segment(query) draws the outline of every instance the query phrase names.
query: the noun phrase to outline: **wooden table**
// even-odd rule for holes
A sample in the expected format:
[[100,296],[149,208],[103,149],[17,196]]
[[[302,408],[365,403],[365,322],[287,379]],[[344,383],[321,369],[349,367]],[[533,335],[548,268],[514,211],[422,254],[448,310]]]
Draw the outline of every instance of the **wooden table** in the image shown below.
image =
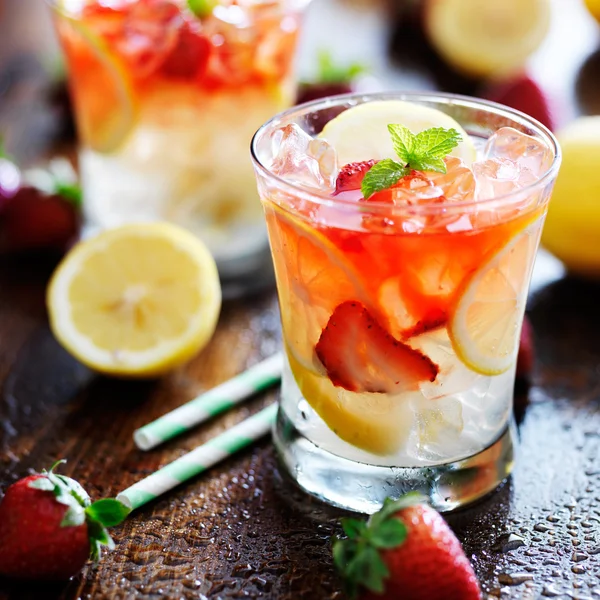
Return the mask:
[[[483,585],[485,598],[520,599],[554,598],[580,600],[600,597],[600,285],[563,276],[560,265],[545,256],[538,263],[529,307],[538,349],[535,381],[528,395],[518,394],[521,442],[514,476],[496,493],[479,505],[447,517],[458,533]],[[64,471],[83,481],[93,497],[112,495],[274,400],[276,390],[148,454],[133,448],[132,430],[240,371],[280,347],[280,332],[275,292],[225,305],[217,333],[209,347],[188,365],[158,382],[120,382],[95,376],[60,349],[48,330],[44,302],[45,285],[55,263],[49,258],[26,261],[0,260],[0,488],[62,456],[70,459]],[[65,584],[45,585],[0,581],[0,599],[259,598],[305,600],[344,598],[332,567],[329,543],[340,514],[290,489],[279,477],[270,442],[265,441],[132,515],[124,525],[113,532],[118,546],[95,568],[90,566],[77,578]],[[383,4],[314,0],[303,43],[304,64],[309,63],[315,45],[328,45],[346,59],[357,57],[372,62],[375,74],[391,87],[476,90],[472,83],[450,77],[406,29],[391,29]],[[44,71],[32,51],[46,48],[45,56],[53,55],[51,31],[39,0],[0,0],[0,131],[5,131],[11,150],[30,161],[49,147],[57,132],[56,113],[48,109]],[[563,121],[580,112],[600,112],[598,31],[577,0],[556,0],[554,26],[547,43],[530,63],[542,82],[561,100]]]

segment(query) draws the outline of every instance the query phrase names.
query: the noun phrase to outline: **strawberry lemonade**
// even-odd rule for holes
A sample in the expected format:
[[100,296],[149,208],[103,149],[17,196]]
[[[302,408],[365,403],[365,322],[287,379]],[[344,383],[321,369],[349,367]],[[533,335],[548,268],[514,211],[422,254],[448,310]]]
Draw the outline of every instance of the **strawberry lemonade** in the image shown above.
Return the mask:
[[66,58],[82,147],[80,164],[84,186],[86,220],[92,230],[109,228],[133,221],[168,220],[187,228],[202,238],[215,256],[222,277],[248,275],[268,252],[263,218],[247,148],[254,131],[265,120],[292,103],[294,91],[293,64],[301,7],[309,0],[52,0],[57,28]]
[[367,513],[377,509],[385,497],[416,488],[428,495],[436,507],[445,511],[472,501],[495,488],[510,472],[512,463],[511,414],[518,343],[531,273],[549,198],[559,164],[559,152],[553,137],[543,126],[524,115],[497,105],[465,98],[433,95],[345,96],[306,105],[277,116],[258,131],[253,142],[253,154],[276,273],[287,362],[275,440],[282,461],[302,488],[332,503]]

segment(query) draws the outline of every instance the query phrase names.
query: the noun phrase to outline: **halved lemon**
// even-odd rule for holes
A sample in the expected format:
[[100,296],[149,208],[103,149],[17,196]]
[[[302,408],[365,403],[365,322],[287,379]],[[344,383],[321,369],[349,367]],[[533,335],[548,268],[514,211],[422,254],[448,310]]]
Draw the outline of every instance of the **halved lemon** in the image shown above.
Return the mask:
[[146,377],[160,375],[189,360],[207,344],[215,330],[221,306],[221,291],[216,265],[205,245],[190,233],[176,226],[164,223],[147,223],[129,225],[107,231],[74,247],[54,273],[48,289],[47,298],[51,329],[60,343],[80,361],[95,370],[112,375],[132,377]]
[[487,0],[429,0],[425,3],[424,14],[425,29],[433,46],[450,65],[467,74],[479,77],[505,77],[519,70],[544,39],[549,29],[551,16],[551,0],[505,0],[498,2]]
[[433,127],[453,128],[462,136],[462,142],[450,153],[469,164],[476,158],[476,150],[468,135],[458,122],[444,112],[426,106],[400,100],[383,100],[365,103],[349,108],[327,123],[319,136],[326,139],[336,149],[339,165],[372,159],[397,158],[387,126],[391,124],[399,124],[405,126],[415,134]]
[[457,302],[448,325],[448,332],[454,349],[460,360],[475,372],[486,375],[496,375],[506,372],[514,365],[517,357],[519,336],[527,297],[529,281],[540,236],[541,222],[538,220],[514,237],[504,246],[484,262],[457,290]]
[[128,72],[117,56],[112,53],[106,42],[80,19],[68,16],[64,11],[59,11],[58,28],[62,44],[68,59],[68,66],[70,73],[70,87],[73,98],[79,132],[83,144],[98,152],[108,153],[113,152],[122,146],[134,126],[137,110],[135,94]]
[[356,447],[377,455],[387,455],[395,453],[406,441],[411,431],[412,423],[412,412],[408,401],[385,394],[364,394],[349,392],[333,385],[326,375],[319,375],[302,365],[294,358],[294,353],[287,352],[290,367],[298,387],[309,404],[338,437]]

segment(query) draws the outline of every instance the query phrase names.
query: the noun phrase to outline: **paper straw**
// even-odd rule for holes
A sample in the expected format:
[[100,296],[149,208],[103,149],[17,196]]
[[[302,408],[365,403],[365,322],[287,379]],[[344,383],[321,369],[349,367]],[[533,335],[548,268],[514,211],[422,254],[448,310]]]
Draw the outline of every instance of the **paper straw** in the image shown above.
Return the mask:
[[195,426],[231,408],[256,393],[272,385],[280,380],[283,366],[283,356],[279,353],[259,363],[228,381],[214,388],[167,414],[135,431],[134,436],[135,445],[142,450],[149,450],[191,429]]
[[195,449],[118,494],[117,499],[133,510],[138,508],[193,477],[202,473],[217,463],[233,454],[268,433],[275,421],[277,409],[277,405],[273,404]]

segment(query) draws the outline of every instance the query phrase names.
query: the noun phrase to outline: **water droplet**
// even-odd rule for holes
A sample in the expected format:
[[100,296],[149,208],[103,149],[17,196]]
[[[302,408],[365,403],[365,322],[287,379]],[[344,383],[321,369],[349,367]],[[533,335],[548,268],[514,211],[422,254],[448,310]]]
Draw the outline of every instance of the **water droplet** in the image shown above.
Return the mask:
[[577,563],[580,562],[587,560],[589,557],[585,554],[581,552],[574,552],[572,556],[572,560]]
[[546,520],[552,523],[556,523],[560,522],[560,518],[557,516],[553,514],[547,517]]
[[516,586],[520,585],[528,581],[532,581],[534,578],[532,574],[528,573],[518,573],[510,574],[506,573],[502,573],[498,575],[498,581],[501,585]]
[[562,595],[562,592],[557,589],[554,585],[545,585],[542,590],[542,596],[549,597],[554,597]]
[[593,555],[595,555],[600,554],[600,545],[593,548],[587,550],[588,554]]
[[534,530],[538,532],[544,533],[550,531],[552,531],[552,527],[544,523],[539,523],[534,526]]
[[506,553],[510,551],[514,550],[522,546],[527,545],[524,539],[516,534],[512,533],[508,533],[510,534],[505,534],[499,537],[496,542],[492,549],[499,552]]
[[583,574],[586,572],[586,568],[582,565],[575,565],[571,567],[571,571],[576,574]]

